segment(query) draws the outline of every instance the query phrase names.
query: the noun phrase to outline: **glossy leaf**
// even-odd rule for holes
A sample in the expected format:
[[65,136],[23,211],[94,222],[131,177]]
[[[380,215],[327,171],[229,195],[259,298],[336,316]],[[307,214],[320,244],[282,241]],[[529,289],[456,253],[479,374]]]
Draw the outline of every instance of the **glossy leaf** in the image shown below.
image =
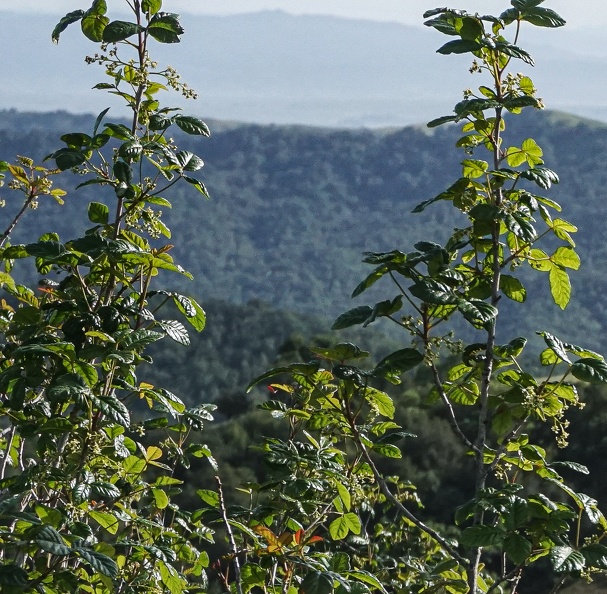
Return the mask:
[[183,324],[175,320],[160,320],[156,323],[165,331],[168,336],[176,342],[187,347],[190,343],[190,339],[187,330]]
[[447,43],[437,50],[437,53],[446,55],[451,54],[460,54],[478,51],[478,50],[482,49],[482,45],[478,42],[473,40],[460,39],[462,40],[455,40]]
[[107,25],[103,30],[102,38],[105,43],[115,43],[126,39],[144,30],[143,27],[134,23],[123,21],[111,21]]
[[76,10],[69,13],[60,20],[53,30],[51,36],[53,42],[58,44],[60,37],[61,33],[71,24],[77,22],[83,18],[84,14],[84,10]]
[[466,528],[463,532],[460,539],[462,544],[469,547],[480,547],[496,545],[501,545],[505,537],[504,531],[498,527],[486,525],[477,525]]
[[423,354],[417,350],[412,348],[406,348],[394,352],[387,356],[379,362],[372,372],[375,377],[382,377],[394,383],[400,383],[400,376],[406,372],[416,367],[423,362],[424,358]]
[[603,360],[591,358],[582,358],[575,362],[571,367],[571,372],[573,376],[580,380],[591,383],[607,383],[607,363]]
[[201,135],[206,137],[210,137],[210,131],[207,125],[200,119],[190,116],[176,115],[173,120],[179,128],[188,134],[193,135]]
[[73,551],[86,561],[95,571],[110,578],[117,578],[119,569],[115,561],[106,555],[85,547],[76,546],[73,547]]
[[325,573],[317,571],[310,571],[306,576],[300,585],[299,590],[300,594],[333,594],[333,581],[332,577]]
[[94,202],[90,202],[88,209],[88,216],[90,221],[94,223],[103,224],[107,224],[109,221],[109,208],[105,204]]
[[373,312],[372,308],[368,306],[359,306],[339,316],[332,325],[332,330],[338,330],[347,328],[356,325],[362,324],[370,317]]
[[177,43],[180,41],[180,37],[185,31],[179,22],[178,15],[170,13],[157,13],[151,20],[147,29],[150,36],[162,43]]
[[575,572],[583,570],[586,564],[585,558],[581,552],[569,546],[554,546],[550,552],[550,559],[553,569],[558,573],[571,572]]

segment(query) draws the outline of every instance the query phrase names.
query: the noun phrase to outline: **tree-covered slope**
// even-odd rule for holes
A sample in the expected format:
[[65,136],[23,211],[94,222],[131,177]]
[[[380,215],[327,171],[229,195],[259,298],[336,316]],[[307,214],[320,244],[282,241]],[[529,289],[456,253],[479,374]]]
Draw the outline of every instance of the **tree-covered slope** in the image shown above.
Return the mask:
[[[179,190],[175,209],[162,215],[181,241],[173,254],[196,277],[193,283],[175,275],[174,282],[204,301],[213,298],[243,304],[255,298],[283,309],[333,317],[351,306],[349,294],[367,271],[361,263],[362,252],[399,248],[406,251],[419,239],[442,241],[446,211],[439,202],[421,216],[410,213],[417,204],[439,193],[460,175],[457,152],[450,149],[460,133],[456,127],[430,131],[422,126],[388,130],[330,129],[210,123],[214,132],[210,140],[179,139],[182,144],[205,158],[205,181],[213,198],[208,202],[186,188]],[[534,137],[544,149],[546,160],[563,180],[546,194],[566,206],[568,218],[584,232],[579,234],[586,239],[576,247],[582,257],[582,270],[573,274],[574,294],[570,307],[576,326],[556,318],[557,309],[551,302],[546,282],[534,280],[528,288],[527,328],[544,326],[572,341],[582,334],[593,347],[606,350],[607,311],[603,305],[605,253],[605,192],[607,173],[602,165],[607,158],[607,128],[600,124],[546,111],[513,121],[513,130],[518,138]],[[19,154],[42,157],[60,145],[54,126],[42,128],[42,119],[13,112],[0,113],[0,139],[4,155]],[[66,206],[43,205],[46,221],[36,217],[36,228],[23,227],[32,236],[57,228],[64,240],[73,235],[71,211],[85,205],[84,194],[93,190],[84,188],[68,195]],[[57,129],[66,130],[66,120],[74,131],[87,131],[90,126],[84,117],[59,113]],[[507,315],[518,315],[516,308],[510,308]],[[2,214],[8,219],[10,203]],[[448,225],[455,228],[459,223],[453,219]]]

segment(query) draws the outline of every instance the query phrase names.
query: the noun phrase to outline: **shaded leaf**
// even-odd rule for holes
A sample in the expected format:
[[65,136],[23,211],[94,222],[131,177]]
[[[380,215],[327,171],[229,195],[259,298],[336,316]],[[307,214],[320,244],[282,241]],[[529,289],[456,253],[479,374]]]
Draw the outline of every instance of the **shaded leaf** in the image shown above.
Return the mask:
[[343,313],[336,319],[331,328],[334,330],[338,330],[350,327],[356,325],[362,324],[370,317],[373,312],[372,308],[368,306],[360,306]]
[[84,14],[84,10],[77,10],[69,13],[63,17],[55,27],[52,32],[51,36],[53,43],[58,43],[61,33],[71,24],[78,21],[82,18]]
[[607,383],[607,363],[603,360],[592,358],[581,358],[572,365],[571,370],[572,375],[580,380],[591,383]]
[[111,578],[116,578],[118,574],[118,567],[114,560],[113,560],[108,556],[88,548],[74,546],[72,550],[88,563],[95,571]]
[[437,53],[446,55],[451,54],[460,54],[477,51],[483,48],[482,44],[476,41],[472,40],[461,39],[448,42],[438,49]]
[[124,40],[144,30],[144,28],[138,24],[124,21],[111,21],[103,30],[103,41],[109,43],[113,43]]
[[579,571],[583,570],[586,564],[585,558],[582,553],[569,546],[555,546],[550,551],[550,561],[555,572],[559,573]]

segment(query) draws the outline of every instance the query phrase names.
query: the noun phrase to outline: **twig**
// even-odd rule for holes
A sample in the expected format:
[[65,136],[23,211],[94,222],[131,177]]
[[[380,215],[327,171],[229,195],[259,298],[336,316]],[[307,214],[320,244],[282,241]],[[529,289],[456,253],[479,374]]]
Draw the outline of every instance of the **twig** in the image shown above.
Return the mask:
[[231,525],[230,525],[227,513],[221,480],[219,476],[215,474],[215,479],[217,484],[220,509],[223,521],[224,522],[230,545],[231,551],[233,555],[234,571],[234,576],[236,588],[238,594],[243,594],[241,581],[240,562],[238,556],[239,551],[238,550]]

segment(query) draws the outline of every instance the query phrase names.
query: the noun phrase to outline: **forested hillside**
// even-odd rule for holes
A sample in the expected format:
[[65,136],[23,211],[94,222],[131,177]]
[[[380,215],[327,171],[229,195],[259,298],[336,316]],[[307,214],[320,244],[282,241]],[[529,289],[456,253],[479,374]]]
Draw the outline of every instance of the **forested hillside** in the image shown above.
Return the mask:
[[540,0],[514,0],[499,17],[443,8],[425,12],[426,25],[450,38],[437,53],[471,54],[482,85],[431,124],[389,129],[314,128],[208,121],[174,107],[161,107],[161,89],[194,96],[172,67],[158,71],[147,44],[177,44],[185,31],[177,14],[164,12],[162,0],[127,0],[131,21],[110,20],[106,0],[93,0],[91,8],[66,14],[51,33],[55,43],[73,23],[106,54],[93,56],[111,82],[95,85],[124,103],[124,119],[107,109],[98,116],[0,111],[0,289],[0,589],[7,594],[83,592],[281,594],[557,593],[581,578],[607,578],[607,518],[602,511],[607,480],[604,429],[607,413],[607,311],[603,303],[605,160],[607,156],[607,125],[546,111],[532,80],[513,67],[534,61],[518,43],[522,24],[558,30],[566,21]]
[[[446,212],[439,203],[421,216],[410,213],[415,205],[438,194],[459,175],[457,152],[450,150],[459,132],[455,128],[430,131],[422,126],[388,130],[342,129],[241,125],[210,122],[213,136],[203,144],[186,137],[178,141],[205,159],[204,177],[212,199],[207,202],[188,188],[176,188],[175,208],[162,214],[176,236],[182,237],[174,251],[182,265],[194,274],[195,284],[175,275],[174,282],[186,290],[195,292],[202,302],[215,298],[238,304],[259,300],[279,308],[333,318],[351,305],[350,293],[366,270],[360,262],[364,251],[379,251],[399,246],[406,251],[417,239],[443,240]],[[607,173],[602,165],[607,158],[607,126],[551,112],[535,113],[512,120],[514,136],[520,139],[532,137],[544,148],[545,158],[564,180],[547,194],[566,208],[569,220],[580,228],[582,269],[574,274],[574,295],[568,310],[577,321],[574,328],[558,315],[543,278],[530,280],[526,327],[532,331],[544,324],[573,342],[582,334],[591,347],[607,351],[607,314],[602,297],[606,283],[603,269],[606,258],[603,209]],[[90,131],[93,119],[59,112],[52,117],[12,112],[0,112],[0,138],[4,154],[23,154],[41,158],[59,146],[59,130]],[[49,229],[57,229],[65,240],[76,232],[71,226],[76,219],[54,204],[43,204],[45,219],[36,218],[36,228],[21,227],[32,237]],[[83,209],[93,190],[83,188],[67,196],[67,209]],[[454,219],[447,228],[458,225]]]

